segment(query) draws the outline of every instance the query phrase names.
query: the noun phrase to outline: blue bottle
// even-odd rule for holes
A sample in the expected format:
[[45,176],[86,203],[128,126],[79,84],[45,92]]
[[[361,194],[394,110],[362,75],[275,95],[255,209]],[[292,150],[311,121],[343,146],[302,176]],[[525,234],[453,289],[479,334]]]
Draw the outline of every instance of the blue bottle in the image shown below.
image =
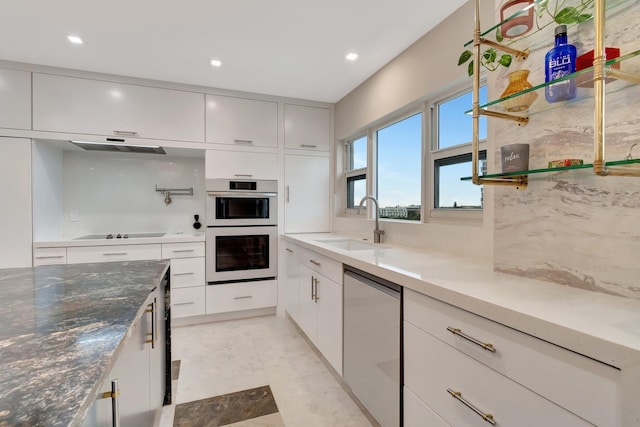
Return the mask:
[[[575,72],[576,56],[577,52],[575,46],[568,44],[567,35],[567,29],[566,25],[558,25],[555,30],[555,47],[550,50],[546,55],[545,60],[545,82],[549,82]],[[552,84],[545,87],[545,97],[547,102],[551,103],[573,99],[576,95],[576,83],[574,78]]]

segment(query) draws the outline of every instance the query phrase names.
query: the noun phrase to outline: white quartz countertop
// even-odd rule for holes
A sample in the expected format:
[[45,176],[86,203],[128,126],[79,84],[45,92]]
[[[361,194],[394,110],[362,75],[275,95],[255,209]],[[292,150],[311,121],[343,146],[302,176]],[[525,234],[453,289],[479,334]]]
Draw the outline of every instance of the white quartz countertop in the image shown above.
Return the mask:
[[329,233],[311,234],[288,234],[284,236],[286,240],[336,260],[450,304],[621,369],[640,364],[640,301],[494,272],[490,266],[482,265],[473,260],[435,252],[400,246],[383,244],[374,249],[344,250],[331,243],[332,240],[357,239],[352,237]]
[[59,240],[39,241],[33,243],[34,248],[57,247],[104,246],[119,245],[151,244],[172,243],[205,242],[205,232],[187,232],[181,233],[169,232],[160,237],[133,238],[93,239],[77,239],[82,236],[61,237]]

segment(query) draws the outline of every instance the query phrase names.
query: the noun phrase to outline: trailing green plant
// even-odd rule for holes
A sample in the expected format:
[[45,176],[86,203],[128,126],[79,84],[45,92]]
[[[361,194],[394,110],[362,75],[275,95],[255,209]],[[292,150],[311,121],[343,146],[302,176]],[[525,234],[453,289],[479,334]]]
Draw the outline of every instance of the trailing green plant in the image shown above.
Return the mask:
[[[543,0],[536,5],[535,24],[537,25],[535,30],[509,42],[507,46],[527,38],[552,24],[577,24],[585,22],[589,20],[593,17],[593,13],[584,13],[592,8],[595,0],[581,0],[580,4],[576,6],[565,6],[568,0],[564,0],[554,1],[553,11],[549,6],[550,0]],[[501,65],[508,68],[513,59],[511,54],[506,54],[498,55],[496,48],[488,48],[481,53],[480,58],[480,64],[486,69],[490,71],[494,71]],[[466,63],[473,57],[473,53],[469,50],[464,50],[460,56],[458,62],[458,66]],[[495,34],[495,38],[498,43],[502,43],[504,39],[500,32],[500,27],[498,27]],[[468,75],[472,76],[474,72],[474,62],[472,59],[468,64]],[[551,18],[550,22],[545,22],[547,17]]]

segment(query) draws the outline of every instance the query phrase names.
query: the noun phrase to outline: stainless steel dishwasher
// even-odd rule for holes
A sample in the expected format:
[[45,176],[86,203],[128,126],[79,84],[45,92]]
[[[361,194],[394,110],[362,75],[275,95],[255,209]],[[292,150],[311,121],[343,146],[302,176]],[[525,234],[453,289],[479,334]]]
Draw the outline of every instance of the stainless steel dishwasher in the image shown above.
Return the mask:
[[346,265],[344,271],[344,364],[343,369],[344,379],[356,396],[383,427],[396,427],[401,425],[401,317],[402,287]]

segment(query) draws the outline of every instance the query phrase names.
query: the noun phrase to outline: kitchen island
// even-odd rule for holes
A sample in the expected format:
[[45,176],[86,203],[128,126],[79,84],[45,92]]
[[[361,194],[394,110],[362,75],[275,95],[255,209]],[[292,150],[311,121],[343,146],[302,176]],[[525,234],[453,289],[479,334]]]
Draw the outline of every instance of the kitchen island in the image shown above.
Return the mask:
[[[169,267],[169,260],[48,266],[0,270],[0,358],[2,365],[0,372],[0,425],[56,426],[81,425],[96,397],[103,392],[102,385],[132,335],[134,324],[148,310],[147,303],[151,293],[158,290]],[[163,359],[166,349],[161,349]]]

